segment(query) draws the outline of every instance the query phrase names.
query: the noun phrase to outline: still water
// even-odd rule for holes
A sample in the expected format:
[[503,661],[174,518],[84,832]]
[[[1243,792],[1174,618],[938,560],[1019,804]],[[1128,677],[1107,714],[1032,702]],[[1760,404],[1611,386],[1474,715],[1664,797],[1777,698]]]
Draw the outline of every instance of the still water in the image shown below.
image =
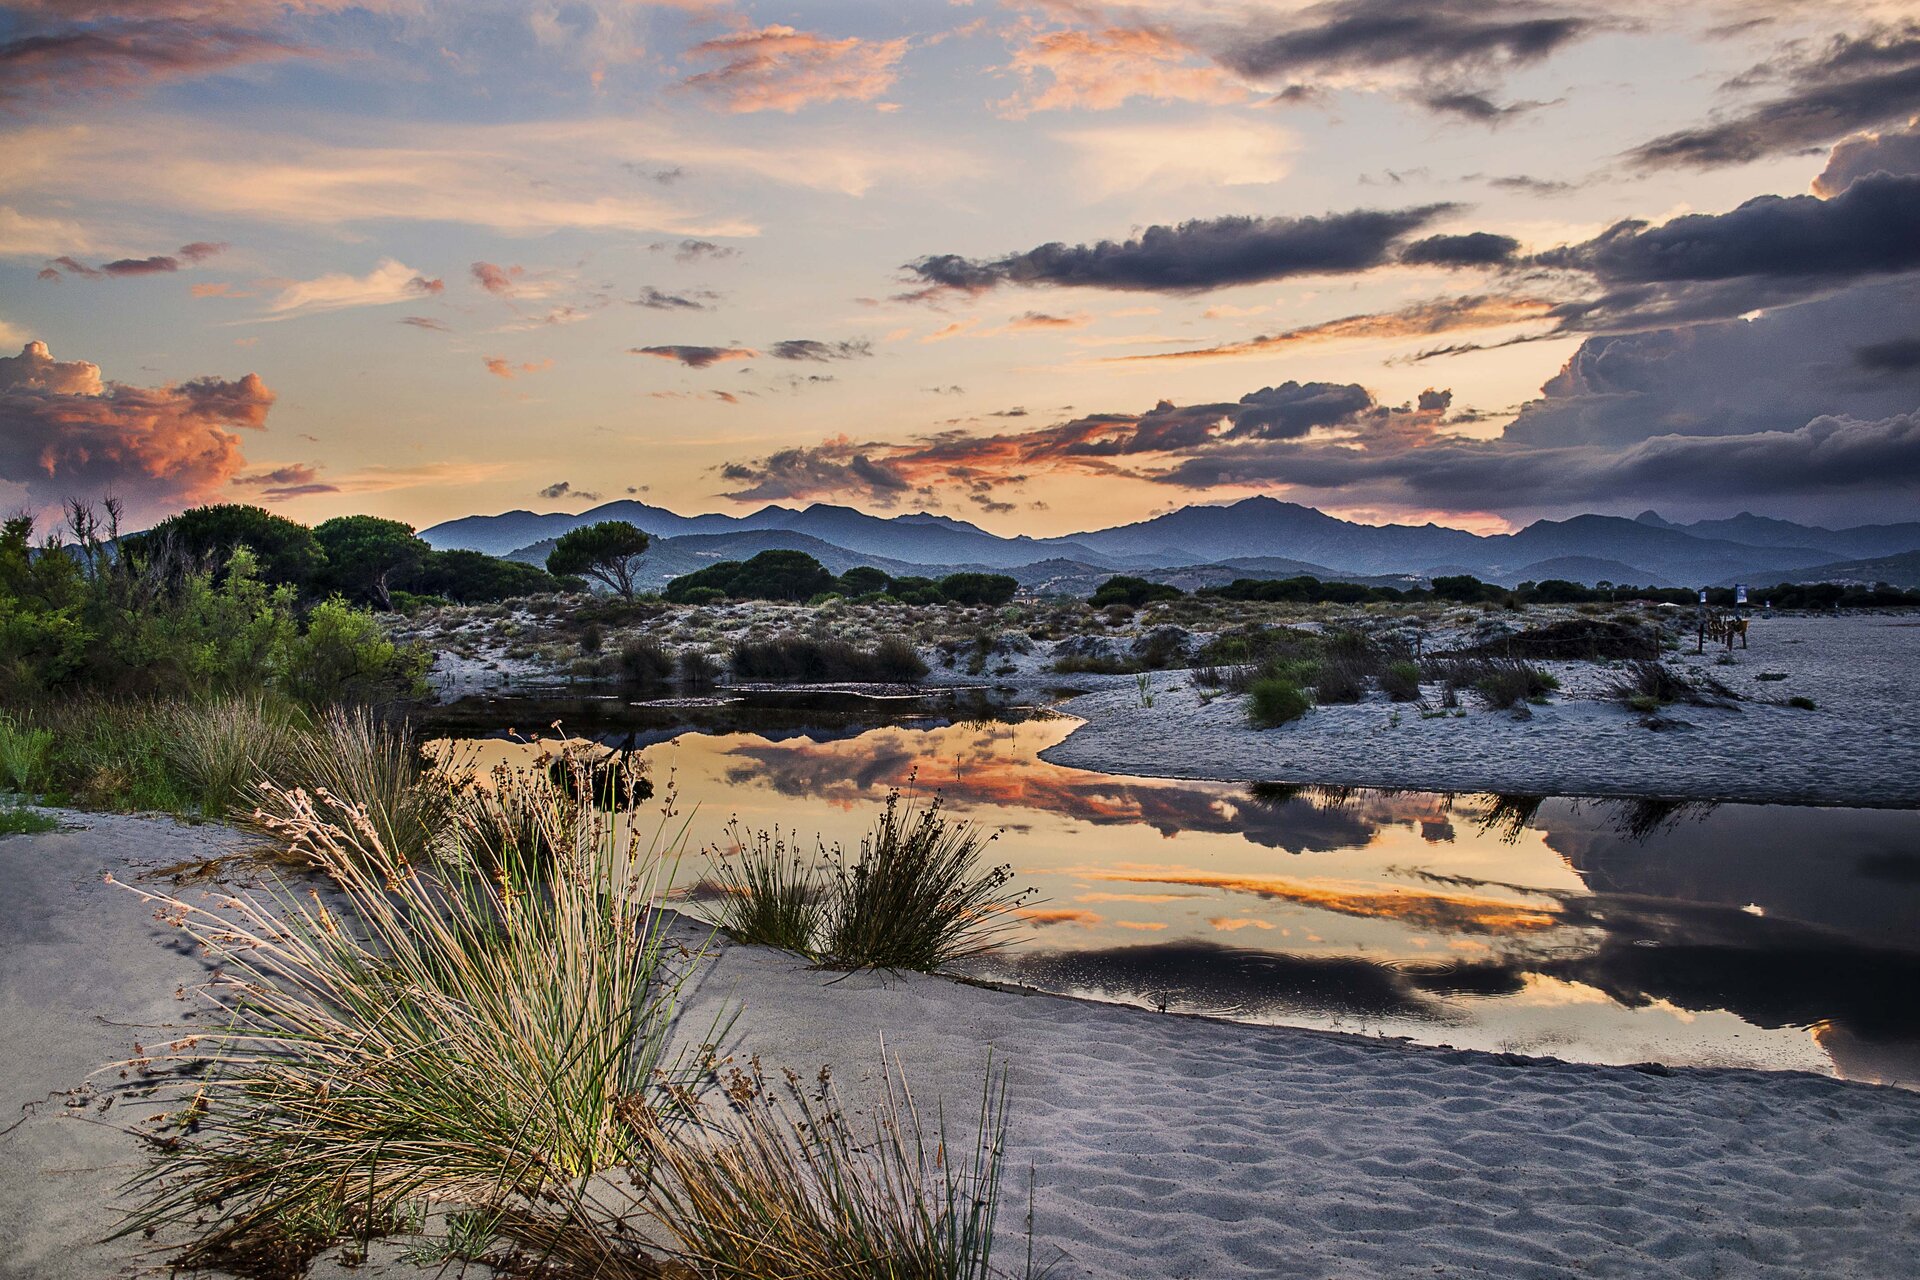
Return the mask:
[[[1795,1068],[1920,1088],[1920,812],[1748,805],[1678,806],[1641,802],[1231,785],[1102,775],[1039,759],[1077,723],[1039,709],[996,707],[952,694],[889,701],[820,694],[764,694],[712,707],[651,706],[620,699],[474,701],[439,710],[433,733],[472,740],[489,761],[532,757],[528,736],[562,733],[640,752],[657,787],[671,776],[683,811],[692,810],[691,846],[719,840],[729,818],[854,847],[891,786],[940,793],[952,812],[1002,834],[989,851],[1038,892],[1013,947],[972,971],[1053,991],[1153,1008],[1590,1061]],[[696,852],[681,873],[691,883],[703,870]]]

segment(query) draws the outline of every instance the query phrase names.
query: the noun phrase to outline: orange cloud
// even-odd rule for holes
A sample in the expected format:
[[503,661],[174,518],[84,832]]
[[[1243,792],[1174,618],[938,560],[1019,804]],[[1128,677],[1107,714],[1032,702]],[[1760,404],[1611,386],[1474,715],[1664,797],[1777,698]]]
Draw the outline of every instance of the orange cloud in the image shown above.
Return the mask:
[[208,377],[148,389],[103,380],[99,366],[86,361],[55,361],[45,343],[30,342],[17,357],[0,358],[0,479],[24,486],[31,505],[45,509],[70,498],[120,497],[133,518],[150,519],[212,497],[245,466],[239,437],[225,428],[263,429],[276,396],[255,373],[230,381]]
[[[1431,300],[1395,312],[1359,314],[1241,341],[1192,350],[1105,357],[1101,363],[1126,363],[1222,359],[1265,354],[1284,347],[1304,343],[1352,339],[1385,339],[1432,335],[1455,330],[1501,326],[1542,319],[1557,305],[1544,299],[1483,296]],[[1230,308],[1209,309],[1208,316],[1232,312]]]
[[1271,930],[1276,927],[1269,922],[1257,918],[1245,917],[1210,917],[1208,923],[1218,930],[1232,932],[1251,927],[1261,930]]
[[1017,908],[1015,914],[1039,927],[1048,927],[1061,924],[1077,924],[1087,928],[1103,923],[1104,917],[1095,912],[1072,909],[1041,909]]
[[1356,917],[1393,920],[1412,927],[1451,932],[1506,934],[1543,931],[1565,923],[1557,908],[1537,907],[1485,897],[1404,890],[1351,889],[1309,884],[1276,877],[1235,876],[1180,869],[1160,871],[1094,873],[1094,878],[1126,882],[1188,885],[1256,896]]
[[488,372],[503,379],[510,380],[521,374],[531,374],[545,371],[554,367],[555,361],[549,358],[536,362],[523,362],[516,365],[506,358],[497,356],[483,356],[482,360]]
[[1101,30],[1069,30],[1034,33],[1015,51],[1009,67],[1025,79],[1028,87],[996,105],[1002,114],[1016,119],[1038,111],[1072,108],[1106,110],[1119,107],[1130,98],[1217,103],[1245,101],[1249,90],[1217,66],[1195,63],[1195,52],[1167,32],[1145,27],[1114,27]]
[[1164,922],[1145,922],[1121,920],[1117,920],[1113,923],[1118,927],[1139,931],[1160,931],[1169,928],[1168,924]]
[[688,77],[682,85],[714,98],[729,112],[740,113],[774,110],[792,114],[804,106],[839,100],[872,101],[896,83],[898,62],[909,47],[905,38],[873,42],[851,37],[838,41],[778,24],[733,33],[697,44],[687,51],[689,58],[720,62],[716,68]]

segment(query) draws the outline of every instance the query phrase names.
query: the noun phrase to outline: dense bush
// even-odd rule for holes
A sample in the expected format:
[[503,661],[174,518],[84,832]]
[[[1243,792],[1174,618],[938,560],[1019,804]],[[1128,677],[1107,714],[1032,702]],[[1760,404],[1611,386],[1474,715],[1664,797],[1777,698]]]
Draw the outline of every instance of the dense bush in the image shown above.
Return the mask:
[[242,545],[217,566],[186,559],[169,543],[149,543],[142,556],[117,555],[112,511],[104,525],[78,507],[68,521],[75,543],[70,551],[53,538],[35,545],[31,520],[19,517],[0,526],[0,697],[23,701],[82,692],[192,697],[273,689],[305,702],[416,695],[429,658],[422,651],[396,646],[368,615],[338,601],[321,603],[303,616],[295,587],[264,582],[254,552]]
[[938,590],[944,599],[954,604],[981,606],[998,606],[1011,600],[1018,590],[1018,581],[1008,575],[973,572],[961,572],[948,575],[938,581]]
[[536,566],[467,550],[455,550],[429,553],[417,572],[407,578],[407,593],[415,595],[432,595],[460,604],[485,603],[585,587],[578,579],[559,577]]
[[1166,584],[1152,582],[1136,576],[1116,575],[1100,585],[1090,597],[1089,604],[1098,609],[1114,603],[1123,603],[1137,608],[1151,602],[1181,598],[1184,594],[1179,588]]
[[1278,726],[1305,715],[1312,706],[1312,700],[1296,682],[1283,676],[1273,675],[1256,679],[1249,689],[1248,712],[1250,721],[1257,727],[1265,728]]
[[666,599],[679,603],[694,603],[689,593],[710,588],[729,598],[804,601],[835,586],[835,579],[819,561],[802,551],[768,549],[744,561],[725,561],[673,579],[663,593]]
[[911,644],[900,638],[885,639],[871,651],[863,651],[844,641],[787,636],[763,642],[743,642],[735,646],[730,662],[735,675],[743,679],[806,683],[834,681],[901,683],[914,683],[925,677],[929,669]]

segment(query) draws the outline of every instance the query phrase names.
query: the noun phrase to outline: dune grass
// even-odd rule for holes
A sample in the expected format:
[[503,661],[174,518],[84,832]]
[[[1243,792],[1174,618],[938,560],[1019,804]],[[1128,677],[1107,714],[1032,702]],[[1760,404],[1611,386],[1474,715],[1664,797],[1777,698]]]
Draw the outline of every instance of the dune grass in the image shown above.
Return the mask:
[[702,1280],[979,1280],[1004,1274],[991,1263],[1007,1127],[1006,1076],[989,1065],[972,1140],[949,1134],[943,1115],[928,1126],[915,1104],[898,1063],[887,1060],[883,1044],[879,1101],[865,1124],[852,1119],[825,1070],[811,1083],[791,1072],[771,1083],[756,1060],[749,1070],[732,1070],[718,1114],[711,1107],[674,1129],[647,1115],[639,1125],[653,1170],[645,1191],[646,1205],[674,1239],[678,1254]]
[[307,855],[337,885],[338,897],[226,898],[210,908],[134,888],[206,950],[220,973],[209,988],[226,1017],[209,1053],[189,1040],[174,1048],[181,1065],[193,1067],[180,1117],[185,1133],[157,1142],[155,1163],[133,1186],[141,1202],[123,1231],[191,1228],[183,1265],[294,1269],[341,1235],[380,1229],[430,1201],[553,1230],[576,1242],[609,1230],[588,1194],[594,1175],[637,1162],[636,1133],[621,1117],[623,1105],[655,1086],[678,981],[666,961],[665,920],[655,904],[670,877],[679,835],[661,823],[647,839],[636,821],[554,793],[544,811],[569,818],[541,831],[550,858],[536,872],[511,858],[489,869],[445,857],[431,863],[389,843],[366,809],[339,796],[267,786],[270,828]]
[[1276,727],[1305,715],[1313,705],[1312,699],[1294,680],[1282,675],[1267,675],[1254,680],[1248,690],[1248,717],[1253,726],[1264,728]]
[[856,858],[835,847],[806,859],[779,833],[748,834],[734,827],[724,848],[708,850],[709,882],[718,891],[706,908],[707,920],[738,941],[783,947],[835,967],[932,971],[1004,946],[1018,918],[1013,911],[1028,900],[1029,891],[1009,889],[1013,871],[1008,863],[982,867],[982,853],[997,836],[946,813],[938,796],[923,804],[890,793]]
[[44,789],[47,779],[47,764],[55,740],[51,731],[6,714],[0,714],[0,783],[14,791],[32,794]]
[[203,814],[212,817],[224,816],[240,806],[251,807],[248,789],[257,778],[283,776],[301,730],[294,709],[258,694],[236,694],[199,703],[171,704],[162,713],[169,734],[164,749],[168,766],[193,794]]
[[323,827],[293,810],[294,797],[300,794],[356,810],[387,856],[407,862],[424,858],[448,844],[455,793],[460,782],[456,763],[436,767],[424,756],[417,733],[408,722],[384,720],[368,708],[339,706],[324,712],[310,732],[292,736],[276,780],[251,788],[247,797],[252,810],[245,822],[254,829],[286,837],[293,851],[321,861],[319,852],[305,847],[306,833]]
[[59,821],[50,815],[20,805],[0,805],[0,836],[27,834],[41,834],[58,829]]
[[707,912],[711,923],[737,941],[768,945],[811,956],[820,937],[828,905],[828,893],[820,874],[827,855],[818,845],[811,856],[803,856],[795,838],[777,831],[748,832],[736,819],[729,822],[721,848],[708,851],[708,884],[715,893]]

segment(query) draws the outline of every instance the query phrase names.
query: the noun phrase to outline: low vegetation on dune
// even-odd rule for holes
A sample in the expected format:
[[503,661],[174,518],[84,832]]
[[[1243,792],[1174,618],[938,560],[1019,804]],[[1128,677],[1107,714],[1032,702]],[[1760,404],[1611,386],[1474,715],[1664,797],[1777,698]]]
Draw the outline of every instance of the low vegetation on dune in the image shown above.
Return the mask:
[[995,837],[945,812],[939,798],[917,804],[894,791],[855,855],[817,845],[804,855],[791,837],[730,827],[725,844],[708,850],[706,918],[737,941],[783,947],[830,966],[933,971],[1002,947],[1030,893],[1012,889],[1010,865],[982,865],[984,850]]

